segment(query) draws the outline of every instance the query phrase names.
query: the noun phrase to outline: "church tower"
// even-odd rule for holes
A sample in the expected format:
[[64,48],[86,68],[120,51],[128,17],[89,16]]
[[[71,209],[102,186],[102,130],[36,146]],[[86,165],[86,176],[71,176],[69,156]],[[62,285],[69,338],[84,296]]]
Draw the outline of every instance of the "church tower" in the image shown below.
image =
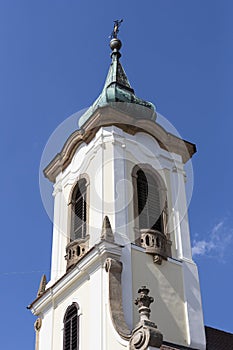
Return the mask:
[[170,133],[158,124],[156,110],[153,104],[137,97],[120,62],[121,42],[117,36],[120,22],[116,20],[110,46],[112,51],[110,68],[101,94],[89,109],[80,117],[78,129],[70,135],[63,147],[44,170],[44,174],[54,185],[54,215],[51,272],[51,278],[48,283],[43,275],[37,297],[28,307],[37,318],[35,325],[36,337],[36,350],[81,350],[190,349],[205,350],[205,338],[199,281],[197,267],[192,259],[186,197],[184,166],[196,151],[195,145]]

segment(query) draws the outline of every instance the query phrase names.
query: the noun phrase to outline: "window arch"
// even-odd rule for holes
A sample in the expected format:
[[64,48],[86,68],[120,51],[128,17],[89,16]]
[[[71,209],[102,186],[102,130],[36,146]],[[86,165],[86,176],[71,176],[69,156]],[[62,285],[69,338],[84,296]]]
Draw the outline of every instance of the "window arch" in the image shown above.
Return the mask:
[[70,240],[71,242],[77,239],[82,239],[86,237],[87,232],[87,181],[85,178],[81,178],[76,184],[72,193],[71,206],[71,225]]
[[141,167],[137,166],[134,169],[132,175],[134,179],[134,196],[135,218],[137,221],[137,226],[139,230],[144,229],[150,229],[158,231],[165,234],[166,228],[165,230],[166,224],[167,207],[166,190],[163,181],[159,175],[153,170],[151,166],[145,166],[147,165]]
[[63,322],[64,322],[63,344],[63,350],[78,350],[79,348],[79,321],[78,310],[79,308],[77,303],[72,303],[67,309],[64,318]]

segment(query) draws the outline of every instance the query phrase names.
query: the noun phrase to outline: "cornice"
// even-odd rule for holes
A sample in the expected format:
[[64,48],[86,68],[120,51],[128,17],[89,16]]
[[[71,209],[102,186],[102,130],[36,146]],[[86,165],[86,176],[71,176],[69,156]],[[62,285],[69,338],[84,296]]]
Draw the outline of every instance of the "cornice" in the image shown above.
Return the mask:
[[115,258],[119,259],[121,255],[122,246],[118,244],[106,241],[101,241],[89,250],[86,255],[84,255],[72,269],[66,273],[50,287],[40,296],[35,299],[27,308],[31,310],[33,314],[38,315],[47,307],[54,302],[54,298],[56,298],[62,293],[70,287],[73,283],[82,278],[89,279],[89,274],[93,269],[93,267],[99,266],[104,267],[105,260],[108,258]]
[[110,106],[105,106],[97,109],[83,126],[83,129],[77,130],[71,134],[65,143],[60,153],[57,154],[44,170],[44,174],[51,182],[55,182],[57,176],[60,172],[64,171],[71,162],[72,159],[75,152],[81,143],[85,142],[87,144],[94,138],[97,132],[101,127],[114,125],[129,134],[134,135],[139,132],[144,132],[155,138],[159,144],[161,148],[171,153],[175,153],[180,155],[185,164],[193,155],[196,151],[196,145],[180,138],[168,132],[161,126],[152,120],[146,119],[137,119],[131,115],[113,108]]

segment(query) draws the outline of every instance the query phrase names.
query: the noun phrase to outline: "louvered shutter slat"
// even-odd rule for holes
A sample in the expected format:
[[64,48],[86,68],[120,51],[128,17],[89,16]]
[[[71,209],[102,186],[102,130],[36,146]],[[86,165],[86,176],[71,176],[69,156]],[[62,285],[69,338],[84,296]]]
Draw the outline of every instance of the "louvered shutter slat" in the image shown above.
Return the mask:
[[73,195],[72,217],[72,223],[71,240],[73,240],[77,239],[84,238],[86,234],[86,185],[86,181],[85,179],[81,179],[77,184],[74,190]]
[[64,323],[64,333],[63,338],[64,336],[63,350],[78,350],[79,346],[79,320],[77,312],[77,308],[76,305],[71,305],[68,309],[65,316]]
[[151,174],[145,173],[140,169],[137,173],[137,189],[138,203],[139,225],[140,229],[147,229],[151,228],[162,232],[162,210],[160,202],[160,195],[158,185],[156,180]]

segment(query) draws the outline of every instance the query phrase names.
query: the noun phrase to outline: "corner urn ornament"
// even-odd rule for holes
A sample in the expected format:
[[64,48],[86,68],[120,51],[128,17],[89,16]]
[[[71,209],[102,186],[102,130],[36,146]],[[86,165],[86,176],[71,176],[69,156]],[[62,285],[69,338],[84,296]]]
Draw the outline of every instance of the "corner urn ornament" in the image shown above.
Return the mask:
[[134,329],[129,343],[129,350],[146,350],[150,346],[160,348],[162,344],[163,338],[162,334],[157,328],[154,322],[150,321],[150,313],[151,311],[149,307],[152,302],[154,302],[154,298],[148,295],[150,290],[145,286],[143,286],[138,290],[139,296],[135,301],[135,305],[137,305],[140,316],[140,320],[138,324]]

